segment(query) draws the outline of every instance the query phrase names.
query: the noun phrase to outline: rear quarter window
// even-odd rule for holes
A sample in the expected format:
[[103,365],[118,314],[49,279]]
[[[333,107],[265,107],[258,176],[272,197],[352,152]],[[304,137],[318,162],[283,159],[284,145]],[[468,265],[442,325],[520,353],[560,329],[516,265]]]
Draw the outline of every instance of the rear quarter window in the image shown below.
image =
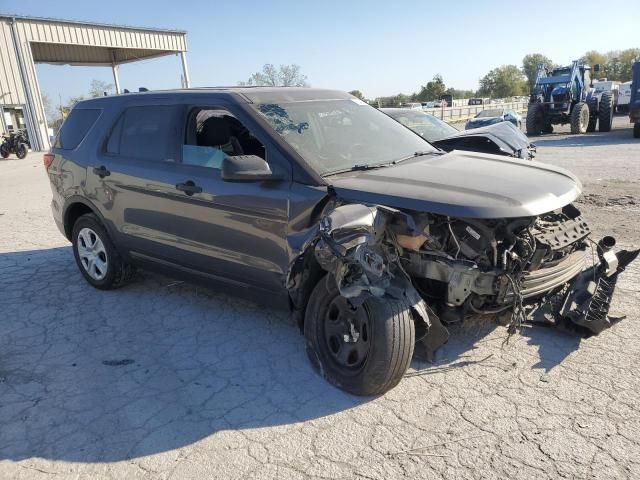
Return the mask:
[[55,147],[65,150],[74,150],[80,144],[96,121],[100,114],[101,109],[73,109],[64,122],[58,135],[56,140]]

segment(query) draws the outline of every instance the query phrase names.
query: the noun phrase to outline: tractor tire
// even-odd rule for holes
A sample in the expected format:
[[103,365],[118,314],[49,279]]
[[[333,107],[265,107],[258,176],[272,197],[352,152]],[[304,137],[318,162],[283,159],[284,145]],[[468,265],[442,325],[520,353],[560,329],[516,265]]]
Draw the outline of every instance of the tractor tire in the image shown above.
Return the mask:
[[597,98],[592,98],[589,104],[589,122],[587,128],[587,132],[590,133],[595,131],[598,119],[598,107],[597,109],[598,103]]
[[613,95],[609,92],[603,92],[601,98],[598,111],[599,129],[600,132],[608,132],[612,129],[613,115]]
[[531,136],[535,135],[539,135],[543,132],[545,125],[545,121],[544,108],[542,104],[538,103],[531,103],[528,107],[526,122],[526,131],[527,135]]
[[589,107],[587,103],[583,102],[578,102],[574,107],[571,113],[571,134],[582,134],[586,133],[589,121]]
[[640,122],[635,122],[633,132],[634,138],[640,138]]

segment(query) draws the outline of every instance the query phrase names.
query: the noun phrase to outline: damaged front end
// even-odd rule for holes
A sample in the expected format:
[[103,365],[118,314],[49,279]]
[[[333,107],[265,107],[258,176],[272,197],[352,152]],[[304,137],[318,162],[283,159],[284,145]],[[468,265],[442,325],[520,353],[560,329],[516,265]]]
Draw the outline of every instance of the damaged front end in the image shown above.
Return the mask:
[[320,237],[315,247],[315,256],[320,266],[326,271],[334,276],[338,290],[355,307],[363,303],[368,296],[402,298],[410,304],[414,319],[418,322],[415,329],[421,333],[416,338],[423,341],[428,356],[432,356],[436,349],[448,340],[448,332],[437,316],[415,289],[409,276],[404,270],[400,261],[401,248],[398,244],[395,232],[400,224],[403,231],[408,231],[417,235],[424,226],[415,223],[413,218],[400,211],[380,206],[370,206],[359,204],[346,204],[338,207],[323,218],[320,225]]
[[[569,205],[560,210],[534,217],[499,219],[465,219],[425,213],[407,212],[382,206],[346,204],[334,209],[322,218],[314,255],[321,268],[334,276],[339,292],[354,305],[361,304],[367,297],[402,296],[408,299],[424,333],[422,337],[430,354],[447,340],[449,334],[442,324],[460,321],[468,314],[486,314],[506,316],[512,332],[532,318],[535,310],[552,294],[561,296],[562,300],[553,314],[594,335],[611,325],[608,312],[618,274],[638,256],[638,251],[613,253],[612,248],[616,241],[608,236],[597,244],[590,239],[591,230],[574,206]],[[587,261],[593,257],[600,260],[585,270]]]

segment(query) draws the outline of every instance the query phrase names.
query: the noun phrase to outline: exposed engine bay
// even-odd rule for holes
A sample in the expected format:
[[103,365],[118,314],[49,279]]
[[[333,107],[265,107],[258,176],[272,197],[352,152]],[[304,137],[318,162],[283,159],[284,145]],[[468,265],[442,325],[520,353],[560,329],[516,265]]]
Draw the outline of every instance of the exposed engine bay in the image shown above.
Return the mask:
[[[414,296],[417,303],[424,303],[422,318],[428,328],[462,320],[466,314],[507,314],[510,333],[532,318],[535,306],[544,303],[544,298],[551,294],[561,295],[563,300],[556,314],[571,322],[585,334],[596,334],[611,325],[608,311],[617,275],[638,255],[638,251],[613,253],[612,248],[615,244],[613,237],[604,237],[598,244],[590,238],[591,230],[576,207],[570,204],[558,210],[537,216],[520,218],[492,219],[453,218],[429,213],[413,213],[378,205],[346,204],[336,208],[324,217],[320,225],[320,236],[315,248],[315,256],[321,267],[334,275],[341,295],[358,304],[368,295],[381,297],[390,293]],[[448,337],[439,332],[437,340],[431,339],[431,347],[434,351]],[[595,265],[584,270],[589,261]]]

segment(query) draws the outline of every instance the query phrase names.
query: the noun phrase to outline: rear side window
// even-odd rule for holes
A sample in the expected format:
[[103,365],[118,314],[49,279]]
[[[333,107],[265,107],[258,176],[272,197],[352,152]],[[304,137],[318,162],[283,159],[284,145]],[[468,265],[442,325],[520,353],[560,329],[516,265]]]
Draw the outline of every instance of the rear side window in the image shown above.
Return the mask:
[[130,107],[122,114],[112,129],[106,144],[106,152],[113,155],[139,159],[165,161],[175,161],[180,115],[180,106],[168,105]]
[[73,109],[63,124],[56,140],[55,147],[66,150],[74,150],[82,141],[97,119],[100,114],[101,110],[97,109]]

